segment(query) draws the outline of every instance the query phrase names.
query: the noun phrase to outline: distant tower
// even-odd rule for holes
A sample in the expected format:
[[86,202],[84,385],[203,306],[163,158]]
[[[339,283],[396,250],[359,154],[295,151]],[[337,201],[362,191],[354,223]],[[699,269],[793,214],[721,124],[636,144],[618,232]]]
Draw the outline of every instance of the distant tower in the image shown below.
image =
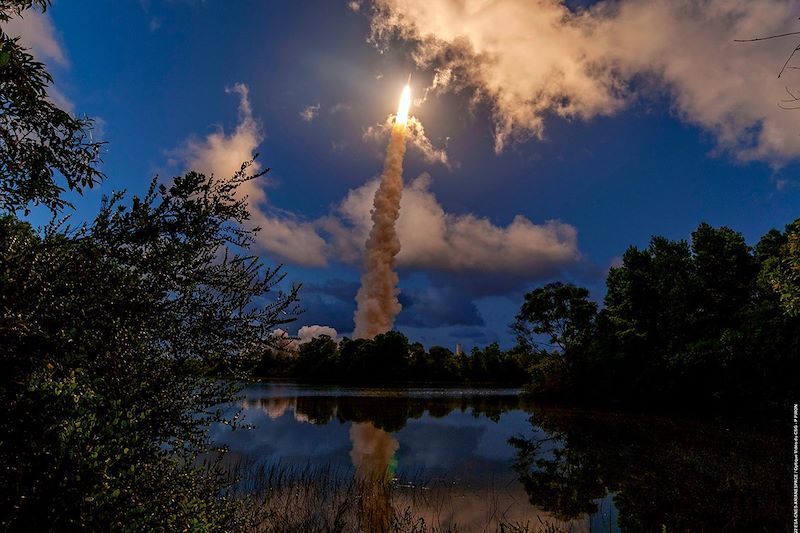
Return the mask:
[[458,356],[463,354],[463,352],[462,347],[460,343],[456,343],[455,350],[455,355]]

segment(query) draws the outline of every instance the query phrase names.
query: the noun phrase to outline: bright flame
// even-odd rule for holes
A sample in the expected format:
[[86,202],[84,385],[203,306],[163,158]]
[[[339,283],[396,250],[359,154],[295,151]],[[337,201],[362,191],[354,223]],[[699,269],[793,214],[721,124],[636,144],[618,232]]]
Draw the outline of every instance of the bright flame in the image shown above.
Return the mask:
[[395,120],[395,124],[406,125],[408,119],[408,115],[411,102],[411,97],[410,86],[406,85],[402,93],[398,109],[398,112]]

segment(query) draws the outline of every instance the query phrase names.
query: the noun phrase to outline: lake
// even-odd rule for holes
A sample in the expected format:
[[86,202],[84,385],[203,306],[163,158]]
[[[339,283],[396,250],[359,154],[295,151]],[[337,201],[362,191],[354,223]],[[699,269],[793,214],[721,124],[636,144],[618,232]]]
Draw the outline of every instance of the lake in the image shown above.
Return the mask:
[[[326,387],[279,383],[263,383],[246,386],[240,408],[240,419],[246,426],[233,431],[225,425],[213,428],[212,440],[229,448],[228,461],[262,473],[260,478],[287,485],[287,479],[296,476],[298,485],[306,486],[321,476],[340,484],[359,479],[386,479],[387,490],[371,484],[369,503],[362,497],[352,513],[381,516],[359,527],[380,530],[387,513],[406,513],[408,521],[444,530],[458,526],[458,531],[494,531],[502,525],[509,531],[789,531],[791,508],[791,441],[789,433],[753,431],[713,422],[537,406],[519,398],[517,389],[444,388],[422,387],[399,389]],[[304,506],[322,507],[327,500],[308,489],[303,494],[313,502]],[[281,504],[286,508],[299,500],[296,491]],[[257,483],[255,475],[242,483]]]

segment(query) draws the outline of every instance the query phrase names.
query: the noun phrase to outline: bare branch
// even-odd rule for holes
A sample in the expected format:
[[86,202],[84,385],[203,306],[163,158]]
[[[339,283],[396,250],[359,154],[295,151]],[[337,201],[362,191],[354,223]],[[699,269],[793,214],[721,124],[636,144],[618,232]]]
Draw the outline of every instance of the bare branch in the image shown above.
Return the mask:
[[796,35],[800,35],[800,31],[795,31],[797,32],[792,32],[788,33],[772,35],[772,36],[752,38],[753,39],[734,39],[734,42],[752,42],[768,40],[789,36]]
[[800,45],[798,45],[792,52],[787,59],[780,71],[778,75],[779,79],[785,70],[786,70],[787,66],[797,52],[800,51]]

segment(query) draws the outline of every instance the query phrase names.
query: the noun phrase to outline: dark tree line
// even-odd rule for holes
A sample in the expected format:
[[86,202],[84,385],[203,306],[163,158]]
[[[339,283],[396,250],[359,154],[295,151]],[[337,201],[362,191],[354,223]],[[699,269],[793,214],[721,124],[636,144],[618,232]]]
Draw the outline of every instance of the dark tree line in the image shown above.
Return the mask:
[[[235,399],[236,385],[201,375],[200,369],[222,365],[234,370],[244,369],[272,340],[268,332],[291,317],[297,289],[285,295],[275,290],[282,277],[281,270],[269,268],[247,251],[254,233],[241,229],[249,214],[237,188],[252,177],[246,163],[236,175],[222,179],[191,172],[161,186],[154,180],[147,194],[139,198],[117,193],[107,198],[93,221],[72,228],[58,223],[37,229],[17,216],[40,204],[59,216],[68,215],[67,190],[79,193],[104,178],[99,162],[100,144],[91,140],[91,123],[58,109],[46,96],[51,77],[17,41],[2,33],[0,37],[0,404],[0,529],[5,531],[118,530],[200,531],[245,529],[249,517],[243,502],[230,496],[227,475],[215,464],[203,465],[199,459],[211,449],[207,432],[210,423],[224,422],[219,404]],[[0,0],[0,22],[25,14],[32,5],[46,9],[48,1]]]
[[456,354],[449,349],[441,346],[433,346],[426,350],[420,342],[411,343],[401,332],[391,331],[369,339],[343,339],[338,343],[326,335],[321,336],[299,345],[296,352],[269,350],[264,353],[260,362],[254,369],[256,377],[288,377],[308,381],[324,381],[342,383],[367,383],[444,382],[499,383],[520,385],[527,381],[530,357],[527,353],[515,350],[503,351],[496,342],[481,349],[476,347],[468,354],[464,353]]
[[697,406],[734,409],[744,406],[758,409],[785,405],[797,397],[800,368],[800,318],[798,314],[800,267],[800,220],[779,231],[774,229],[763,236],[754,248],[747,245],[742,235],[728,228],[701,224],[692,234],[690,241],[654,237],[646,249],[631,247],[624,253],[621,266],[610,269],[603,309],[588,299],[588,290],[555,282],[528,293],[514,325],[520,344],[533,355],[531,393],[593,403],[620,403],[640,407],[677,408]]

